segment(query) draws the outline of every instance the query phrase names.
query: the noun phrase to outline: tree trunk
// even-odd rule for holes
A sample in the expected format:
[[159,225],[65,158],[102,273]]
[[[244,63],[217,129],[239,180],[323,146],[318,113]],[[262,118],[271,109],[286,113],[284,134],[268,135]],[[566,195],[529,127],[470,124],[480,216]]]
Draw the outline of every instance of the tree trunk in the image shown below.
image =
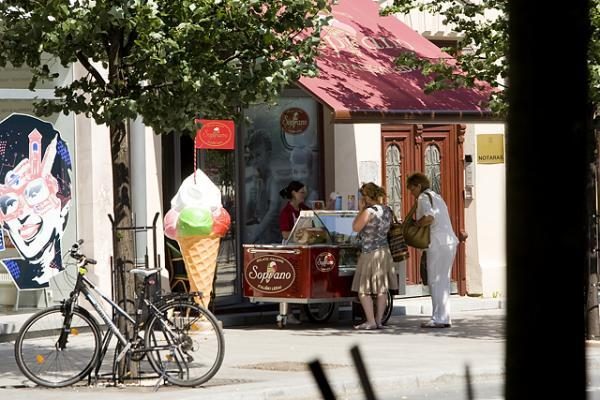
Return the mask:
[[[134,300],[134,278],[129,272],[135,265],[135,255],[133,245],[132,216],[132,206],[130,173],[129,128],[126,122],[122,122],[111,125],[110,130],[112,164],[113,184],[113,211],[114,215],[113,236],[113,257],[116,275],[113,280],[116,286],[114,290],[117,304],[124,305],[123,309],[127,309],[127,300]],[[137,376],[137,370],[136,365],[126,366],[126,356],[121,362],[119,369],[120,373],[118,379],[122,379],[124,375]],[[122,318],[118,318],[118,328],[130,339],[132,326]]]

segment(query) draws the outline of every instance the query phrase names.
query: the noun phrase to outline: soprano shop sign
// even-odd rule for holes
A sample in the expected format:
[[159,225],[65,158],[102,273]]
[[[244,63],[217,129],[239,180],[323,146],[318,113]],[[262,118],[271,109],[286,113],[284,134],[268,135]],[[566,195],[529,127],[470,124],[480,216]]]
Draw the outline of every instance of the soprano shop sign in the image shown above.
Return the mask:
[[197,119],[195,123],[202,124],[201,128],[197,130],[195,140],[195,149],[210,149],[233,150],[235,142],[235,126],[233,120],[213,120]]
[[282,129],[285,133],[292,134],[300,134],[304,132],[308,128],[309,124],[309,116],[307,112],[300,108],[294,107],[295,108],[290,108],[283,111],[280,117],[280,125]]
[[250,262],[245,269],[245,280],[253,289],[268,293],[278,293],[286,290],[295,282],[295,270],[291,263],[285,259],[277,256],[263,256],[255,259]]

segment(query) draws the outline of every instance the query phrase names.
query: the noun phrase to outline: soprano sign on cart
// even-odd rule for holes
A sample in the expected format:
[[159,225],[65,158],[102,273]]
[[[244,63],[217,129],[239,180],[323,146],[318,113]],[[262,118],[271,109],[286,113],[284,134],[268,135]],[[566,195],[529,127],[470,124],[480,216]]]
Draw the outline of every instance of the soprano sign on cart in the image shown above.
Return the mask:
[[235,126],[233,120],[213,120],[197,119],[196,123],[202,124],[201,128],[197,130],[195,140],[195,149],[210,149],[233,150],[235,146]]
[[317,269],[322,272],[329,272],[335,268],[336,262],[335,256],[329,252],[323,252],[318,255],[315,260],[315,264]]
[[277,293],[285,291],[294,283],[296,276],[295,270],[291,263],[285,259],[277,256],[263,256],[253,260],[245,267],[245,279],[250,286],[256,290],[268,293]]

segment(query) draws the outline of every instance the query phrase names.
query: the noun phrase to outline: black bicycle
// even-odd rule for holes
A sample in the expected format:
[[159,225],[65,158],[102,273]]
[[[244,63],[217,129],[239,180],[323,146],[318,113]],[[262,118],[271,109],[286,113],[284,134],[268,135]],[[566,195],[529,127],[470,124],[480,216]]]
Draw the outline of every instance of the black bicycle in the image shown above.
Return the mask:
[[[198,293],[182,294],[156,294],[149,299],[145,290],[157,277],[158,269],[137,268],[130,271],[143,281],[132,316],[100,291],[95,285],[86,278],[87,265],[97,263],[81,253],[80,247],[84,240],[80,240],[69,249],[69,255],[77,261],[78,272],[75,286],[69,297],[60,304],[43,310],[31,316],[20,329],[15,345],[15,356],[17,365],[24,375],[38,385],[49,387],[65,387],[90,376],[95,369],[96,379],[113,334],[117,341],[113,363],[113,372],[127,361],[138,361],[146,357],[159,378],[157,385],[162,381],[181,386],[197,386],[211,379],[220,368],[224,355],[224,338],[222,329],[213,314],[194,301],[202,295]],[[81,293],[105,323],[103,327],[85,308],[77,304]],[[102,308],[93,292],[101,296],[113,309],[113,318]],[[126,321],[127,333],[117,328],[116,317]]]

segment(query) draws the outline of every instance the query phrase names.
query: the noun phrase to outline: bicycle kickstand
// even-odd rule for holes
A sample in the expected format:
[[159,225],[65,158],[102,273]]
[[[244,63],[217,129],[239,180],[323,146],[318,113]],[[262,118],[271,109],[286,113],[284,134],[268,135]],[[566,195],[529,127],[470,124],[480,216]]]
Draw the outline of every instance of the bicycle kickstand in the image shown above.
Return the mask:
[[165,385],[167,383],[167,379],[166,370],[163,368],[161,371],[160,375],[154,386],[154,392],[157,392],[161,384],[161,380]]

